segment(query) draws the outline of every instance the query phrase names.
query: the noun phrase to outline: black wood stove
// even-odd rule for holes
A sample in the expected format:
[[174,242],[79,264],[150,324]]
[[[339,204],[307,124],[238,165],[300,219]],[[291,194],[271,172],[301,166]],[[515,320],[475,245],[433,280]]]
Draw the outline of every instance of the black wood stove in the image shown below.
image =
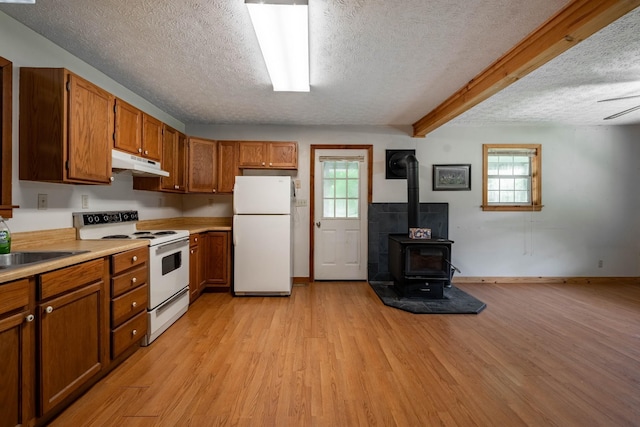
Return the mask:
[[451,263],[451,247],[454,242],[450,240],[437,238],[427,239],[411,239],[405,234],[390,234],[388,243],[389,251],[389,270],[393,277],[395,286],[398,292],[406,297],[413,298],[438,299],[444,298],[444,287],[450,287],[454,269]]
[[[452,275],[457,269],[451,263],[451,247],[454,242],[447,239],[435,237],[428,239],[411,239],[408,234],[389,234],[388,241],[389,270],[393,278],[396,290],[403,296],[411,298],[436,299],[444,299],[444,288],[451,286]],[[396,155],[391,155],[387,167],[393,170],[396,174],[402,173],[407,177],[408,200],[408,226],[407,231],[412,228],[420,228],[419,221],[419,189],[418,162],[414,155],[400,152]]]

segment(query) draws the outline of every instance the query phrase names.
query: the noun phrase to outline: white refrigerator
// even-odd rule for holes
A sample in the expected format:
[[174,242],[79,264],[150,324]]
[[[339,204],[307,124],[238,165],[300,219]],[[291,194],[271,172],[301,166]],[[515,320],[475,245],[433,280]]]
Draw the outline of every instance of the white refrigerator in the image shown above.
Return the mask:
[[234,295],[290,295],[293,281],[292,220],[292,212],[294,200],[294,193],[291,176],[238,176],[235,181],[233,201],[234,286]]

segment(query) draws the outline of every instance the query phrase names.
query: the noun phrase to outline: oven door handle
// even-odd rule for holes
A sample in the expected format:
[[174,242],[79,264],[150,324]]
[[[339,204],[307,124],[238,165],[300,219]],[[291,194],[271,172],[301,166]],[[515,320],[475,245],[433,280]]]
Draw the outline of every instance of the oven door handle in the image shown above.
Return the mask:
[[189,245],[189,238],[185,238],[180,240],[160,245],[156,247],[156,254],[159,254],[165,252],[170,251],[174,249]]

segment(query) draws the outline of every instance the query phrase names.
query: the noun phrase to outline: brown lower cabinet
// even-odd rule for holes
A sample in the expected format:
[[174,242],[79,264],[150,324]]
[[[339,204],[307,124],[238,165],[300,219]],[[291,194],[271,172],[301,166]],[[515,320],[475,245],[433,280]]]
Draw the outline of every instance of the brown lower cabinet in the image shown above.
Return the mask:
[[0,427],[35,425],[45,425],[58,413],[133,352],[146,332],[147,274],[148,248],[144,247],[105,258],[101,258],[0,285]]
[[33,307],[35,289],[34,278],[11,282],[0,286],[0,406],[0,427],[10,427],[31,424],[35,414],[33,388],[35,373],[35,360],[34,356],[35,344],[35,319]]
[[39,352],[37,365],[39,373],[38,416],[43,416],[80,390],[99,374],[108,362],[108,314],[105,287],[109,276],[108,263],[103,259],[98,259],[40,275],[38,281],[38,296],[37,315]]
[[231,232],[227,231],[213,231],[190,235],[190,303],[192,303],[200,296],[203,291],[220,292],[229,292],[231,285],[231,264],[232,260],[231,245]]
[[229,291],[231,283],[231,241],[230,232],[226,231],[210,231],[212,232],[202,233],[203,261],[203,280],[205,289],[212,291]]

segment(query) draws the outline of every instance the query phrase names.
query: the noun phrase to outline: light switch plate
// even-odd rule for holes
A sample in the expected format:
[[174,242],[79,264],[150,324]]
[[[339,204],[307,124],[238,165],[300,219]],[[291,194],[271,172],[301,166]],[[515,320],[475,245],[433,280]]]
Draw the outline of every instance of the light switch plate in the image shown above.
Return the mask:
[[37,210],[46,210],[48,207],[48,195],[46,194],[38,194]]

